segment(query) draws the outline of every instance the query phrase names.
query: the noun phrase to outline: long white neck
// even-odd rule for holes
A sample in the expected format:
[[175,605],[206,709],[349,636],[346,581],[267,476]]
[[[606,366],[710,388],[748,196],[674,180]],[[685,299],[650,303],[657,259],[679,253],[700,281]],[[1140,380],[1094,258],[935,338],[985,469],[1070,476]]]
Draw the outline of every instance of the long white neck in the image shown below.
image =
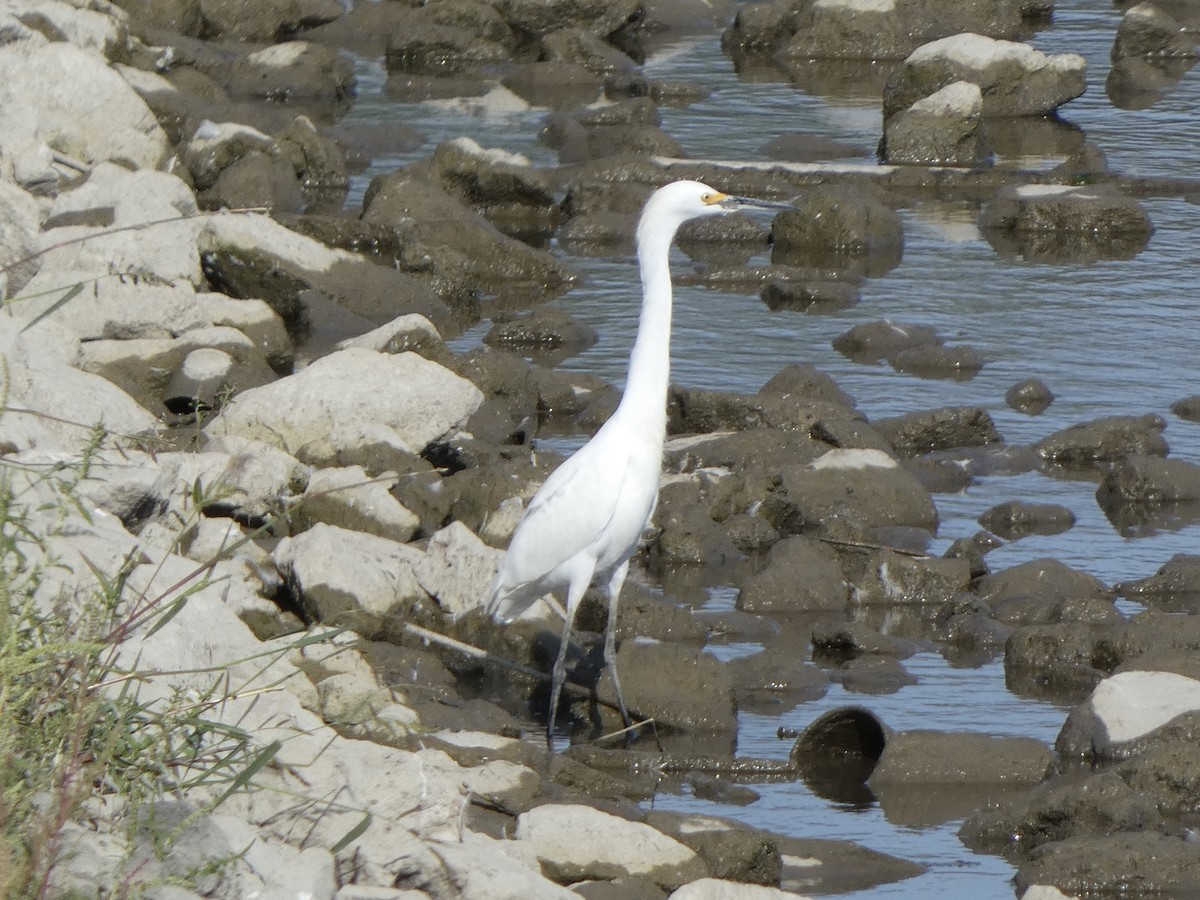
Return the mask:
[[669,264],[669,252],[678,224],[663,227],[665,223],[660,220],[655,228],[646,227],[652,216],[644,215],[637,231],[637,246],[643,293],[638,332],[631,354],[625,390],[617,412],[623,416],[636,416],[645,423],[640,432],[648,439],[656,439],[661,443],[665,435],[667,393],[670,375],[670,348],[672,309],[672,289]]

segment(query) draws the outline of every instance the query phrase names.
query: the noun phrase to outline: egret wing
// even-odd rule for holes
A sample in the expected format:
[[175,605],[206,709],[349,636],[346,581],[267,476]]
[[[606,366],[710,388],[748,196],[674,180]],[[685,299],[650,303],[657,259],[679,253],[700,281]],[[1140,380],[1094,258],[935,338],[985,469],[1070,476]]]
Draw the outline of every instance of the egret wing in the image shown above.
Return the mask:
[[617,512],[631,461],[631,453],[626,445],[606,449],[599,435],[552,473],[532,500],[511,541],[493,588],[488,610],[492,615],[508,619],[518,614],[542,594],[565,587],[567,582],[565,570],[570,562],[582,554],[595,554]]

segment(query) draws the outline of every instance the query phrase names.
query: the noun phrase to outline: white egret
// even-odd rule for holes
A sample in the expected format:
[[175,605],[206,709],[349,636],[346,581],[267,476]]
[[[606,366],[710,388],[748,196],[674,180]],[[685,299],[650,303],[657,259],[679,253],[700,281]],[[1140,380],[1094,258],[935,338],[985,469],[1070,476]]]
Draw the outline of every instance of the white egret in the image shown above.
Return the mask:
[[666,428],[666,401],[669,382],[672,299],[669,250],[678,228],[688,220],[744,208],[783,206],[726,195],[698,181],[678,181],[655,191],[646,203],[637,227],[636,240],[643,295],[638,332],[631,354],[625,390],[617,409],[595,436],[551,474],[537,492],[514,533],[495,580],[487,610],[496,621],[510,622],[546,593],[565,593],[565,625],[552,673],[547,740],[551,744],[573,622],[584,593],[592,583],[604,587],[609,606],[604,655],[626,726],[631,725],[615,668],[615,630],[618,599],[633,554],[656,506]]

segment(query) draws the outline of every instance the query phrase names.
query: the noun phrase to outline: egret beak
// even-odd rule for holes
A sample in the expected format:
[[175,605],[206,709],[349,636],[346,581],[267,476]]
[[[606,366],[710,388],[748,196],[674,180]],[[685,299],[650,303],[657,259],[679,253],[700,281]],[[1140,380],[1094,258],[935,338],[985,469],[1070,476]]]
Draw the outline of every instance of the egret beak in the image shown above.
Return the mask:
[[764,200],[756,198],[733,196],[727,196],[720,204],[723,208],[732,210],[743,209],[776,210],[786,210],[796,208],[789,202],[783,202]]

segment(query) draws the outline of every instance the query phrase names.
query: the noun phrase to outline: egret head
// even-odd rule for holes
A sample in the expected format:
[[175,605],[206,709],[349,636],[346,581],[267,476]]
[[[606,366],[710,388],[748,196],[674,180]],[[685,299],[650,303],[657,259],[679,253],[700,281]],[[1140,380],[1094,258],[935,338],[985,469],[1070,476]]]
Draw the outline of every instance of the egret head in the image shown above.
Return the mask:
[[650,232],[662,235],[672,236],[677,228],[685,222],[695,218],[731,212],[740,209],[766,209],[791,208],[788,204],[776,203],[732,196],[698,181],[685,180],[671,183],[655,191],[646,204],[638,228],[639,238]]

